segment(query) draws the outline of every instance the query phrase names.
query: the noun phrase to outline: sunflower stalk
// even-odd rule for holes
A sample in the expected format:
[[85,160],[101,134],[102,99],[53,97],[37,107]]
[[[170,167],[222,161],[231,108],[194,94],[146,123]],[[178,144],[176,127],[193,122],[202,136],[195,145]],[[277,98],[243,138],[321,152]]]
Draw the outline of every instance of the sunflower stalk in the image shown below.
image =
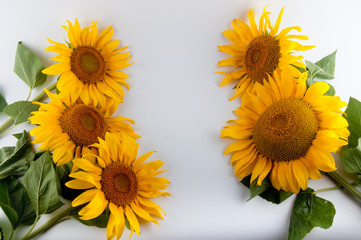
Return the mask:
[[361,201],[361,192],[359,191],[350,183],[339,174],[335,171],[331,172],[326,173],[327,175],[328,176],[335,182],[350,193],[356,198]]
[[[333,187],[321,189],[314,192],[313,193],[313,194],[317,194],[322,192],[326,192],[336,190],[342,189],[345,187],[341,186],[335,186],[337,187]],[[352,182],[351,185],[353,186],[357,186],[361,184],[359,181],[355,181],[357,182]]]
[[22,238],[22,240],[28,240],[32,239],[40,234],[44,233],[45,232],[55,225],[69,218],[70,214],[78,208],[74,208],[70,206],[71,207],[69,207],[54,217],[38,228],[35,231],[30,234],[29,234]]
[[[14,124],[14,120],[11,118],[8,119],[8,120],[3,123],[0,127],[0,136],[4,135],[4,134],[15,126]],[[40,94],[35,97],[32,101],[40,101],[45,95],[46,97],[46,92],[44,91],[43,90]],[[49,91],[55,90],[57,82],[55,82],[46,89]]]

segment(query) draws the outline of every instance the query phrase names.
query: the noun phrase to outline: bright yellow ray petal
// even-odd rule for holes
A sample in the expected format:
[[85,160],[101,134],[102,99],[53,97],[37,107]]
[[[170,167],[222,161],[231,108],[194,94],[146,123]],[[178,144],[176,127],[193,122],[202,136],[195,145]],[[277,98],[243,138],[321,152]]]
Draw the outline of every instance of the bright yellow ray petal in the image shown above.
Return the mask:
[[74,180],[72,180],[66,183],[66,186],[73,189],[88,189],[93,187],[95,186],[87,181],[84,181],[76,179]]
[[293,162],[292,168],[293,174],[294,176],[302,190],[306,190],[308,185],[308,171],[306,167],[301,160],[296,160],[294,161]]
[[108,200],[106,200],[103,192],[98,190],[94,197],[90,202],[89,204],[88,204],[79,211],[80,219],[85,220],[87,220],[95,218],[98,216],[104,211],[108,204]]
[[72,206],[75,207],[86,203],[91,201],[97,193],[100,190],[96,189],[90,189],[92,190],[88,190],[82,193],[78,196],[72,201]]
[[134,230],[136,232],[137,236],[139,236],[140,230],[140,228],[138,220],[136,216],[133,211],[129,205],[126,205],[125,208],[125,214],[127,218],[127,219]]

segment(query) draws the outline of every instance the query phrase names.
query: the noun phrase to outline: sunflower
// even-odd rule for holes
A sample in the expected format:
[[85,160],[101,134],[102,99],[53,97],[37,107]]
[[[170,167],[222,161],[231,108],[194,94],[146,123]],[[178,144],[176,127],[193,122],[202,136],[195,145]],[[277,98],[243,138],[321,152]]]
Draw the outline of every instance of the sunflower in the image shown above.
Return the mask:
[[75,179],[66,183],[66,187],[77,189],[88,189],[73,200],[72,206],[78,206],[89,203],[78,212],[81,219],[88,220],[98,217],[108,206],[110,214],[107,226],[107,239],[120,238],[124,230],[125,222],[128,220],[132,236],[134,230],[139,237],[140,229],[138,218],[160,224],[153,216],[163,219],[162,210],[159,206],[150,200],[149,198],[165,195],[170,196],[170,194],[162,191],[168,187],[169,181],[165,178],[156,176],[165,170],[158,170],[164,163],[159,160],[142,164],[153,152],[146,153],[142,156],[137,158],[138,145],[133,138],[125,137],[121,139],[111,133],[105,134],[105,140],[99,139],[99,143],[93,145],[98,149],[99,154],[96,161],[90,161],[84,158],[79,158],[74,160],[74,164],[78,165],[83,171],[79,171],[69,175]]
[[90,153],[94,153],[94,149],[91,145],[98,142],[98,137],[103,138],[107,132],[113,132],[121,136],[123,132],[132,137],[139,138],[138,134],[135,134],[133,129],[126,121],[134,124],[134,120],[119,116],[111,118],[110,117],[118,107],[119,102],[114,99],[107,99],[105,106],[96,106],[94,103],[88,104],[83,103],[80,99],[75,100],[71,97],[62,94],[58,95],[45,90],[47,94],[52,101],[49,103],[34,102],[40,106],[38,111],[32,112],[32,116],[29,119],[33,125],[39,125],[30,131],[30,134],[35,137],[32,143],[41,144],[38,149],[54,151],[53,158],[54,162],[58,165],[62,165],[67,163],[75,157],[80,157],[84,154]]
[[345,107],[346,103],[341,101],[339,97],[324,95],[329,88],[329,84],[322,82],[316,82],[307,89],[305,81],[307,75],[307,71],[297,80],[291,81],[290,77],[285,74],[276,74],[263,84],[255,83],[255,94],[245,93],[242,99],[242,105],[235,112],[239,119],[229,121],[234,124],[226,126],[221,131],[221,137],[230,137],[238,140],[226,148],[225,154],[232,152],[231,164],[235,166],[235,174],[241,179],[251,174],[251,182],[256,181],[259,186],[268,175],[274,188],[296,193],[307,188],[309,178],[316,179],[321,178],[320,171],[328,172],[336,170],[335,163],[331,152],[337,152],[341,146],[346,145],[349,134],[347,121],[340,114],[340,108]]
[[74,99],[80,98],[85,104],[89,104],[92,100],[96,106],[98,102],[102,105],[106,105],[106,97],[123,99],[124,93],[121,84],[125,85],[129,90],[129,84],[124,80],[128,78],[127,74],[118,70],[129,66],[130,52],[123,53],[119,53],[128,47],[117,49],[120,40],[111,40],[113,33],[113,29],[111,25],[98,35],[96,22],[93,22],[91,27],[87,27],[82,30],[76,18],[74,26],[70,21],[68,27],[62,26],[67,30],[70,43],[67,45],[49,40],[54,45],[46,48],[45,50],[60,54],[50,59],[58,62],[43,70],[43,73],[51,75],[61,75],[58,81],[57,86],[60,92],[69,95]]
[[236,87],[236,92],[230,100],[237,98],[247,91],[251,92],[256,82],[263,84],[264,80],[268,80],[268,75],[272,75],[275,70],[287,71],[292,74],[298,71],[294,66],[305,67],[301,60],[304,57],[291,55],[292,51],[304,51],[312,48],[315,46],[304,46],[290,39],[308,40],[308,37],[303,35],[287,35],[292,30],[302,31],[299,26],[287,27],[278,33],[283,13],[283,7],[274,26],[270,22],[269,12],[264,8],[263,13],[260,19],[258,29],[256,24],[253,9],[250,10],[248,14],[250,26],[238,19],[233,20],[232,25],[234,30],[227,30],[222,33],[234,44],[219,46],[219,51],[232,55],[232,57],[219,61],[218,66],[233,66],[237,69],[231,73],[219,72],[227,76],[221,81],[220,87],[232,82],[238,80]]

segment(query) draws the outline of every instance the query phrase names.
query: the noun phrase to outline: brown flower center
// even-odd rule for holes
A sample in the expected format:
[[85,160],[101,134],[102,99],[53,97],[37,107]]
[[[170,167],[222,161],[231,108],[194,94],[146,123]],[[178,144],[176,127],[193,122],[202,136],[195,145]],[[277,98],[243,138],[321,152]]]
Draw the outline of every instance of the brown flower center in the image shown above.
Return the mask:
[[112,163],[105,168],[102,173],[101,186],[107,200],[119,206],[124,206],[131,203],[136,198],[138,191],[138,181],[136,175],[132,169],[123,165],[119,163]]
[[77,47],[73,52],[71,58],[71,70],[77,77],[80,80],[84,83],[90,84],[95,83],[103,79],[105,72],[105,62],[103,56],[95,48],[91,47],[81,46],[83,47]]
[[60,120],[61,127],[70,137],[73,142],[78,146],[88,146],[94,143],[98,143],[98,137],[103,138],[108,129],[108,125],[106,120],[102,114],[95,108],[91,106],[86,105],[82,103],[78,103],[72,105],[65,110]]
[[271,74],[275,70],[278,65],[280,56],[281,56],[279,42],[275,38],[266,35],[262,35],[257,37],[248,45],[245,56],[245,68],[247,74],[253,81],[257,81],[263,85],[263,80],[268,78],[267,74]]
[[255,124],[253,131],[253,136],[257,150],[266,157],[267,157],[273,161],[289,161],[297,159],[306,155],[318,130],[318,121],[314,112],[309,105],[309,104],[299,99],[290,98],[286,99],[283,99],[269,106],[262,114]]

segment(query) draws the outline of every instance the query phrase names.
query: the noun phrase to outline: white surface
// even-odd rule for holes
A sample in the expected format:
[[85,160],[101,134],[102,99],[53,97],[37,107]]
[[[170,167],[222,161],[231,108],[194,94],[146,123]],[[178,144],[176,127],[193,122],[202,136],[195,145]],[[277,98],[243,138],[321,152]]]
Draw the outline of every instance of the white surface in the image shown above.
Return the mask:
[[[275,205],[259,198],[247,202],[249,191],[238,182],[229,163],[230,157],[222,154],[225,148],[231,141],[219,138],[221,129],[229,119],[235,118],[232,112],[238,105],[238,101],[228,102],[233,93],[232,86],[218,87],[223,76],[216,74],[218,61],[227,56],[218,52],[217,45],[230,43],[221,33],[231,27],[231,21],[238,17],[248,21],[247,14],[250,8],[254,8],[258,20],[264,6],[268,5],[273,24],[283,4],[285,8],[281,28],[298,25],[302,27],[302,33],[310,37],[306,44],[318,46],[304,55],[307,60],[316,61],[338,48],[336,78],[332,83],[345,102],[351,96],[361,99],[359,75],[361,50],[359,46],[361,39],[359,12],[361,5],[359,1],[299,1],[184,0],[180,1],[161,0],[75,1],[3,1],[1,8],[0,20],[2,33],[0,63],[0,91],[9,103],[27,98],[27,86],[12,72],[16,45],[20,41],[43,59],[47,67],[53,63],[46,60],[55,54],[43,51],[49,44],[46,38],[61,42],[67,39],[66,31],[60,27],[66,24],[66,18],[73,22],[76,17],[83,27],[98,19],[100,29],[112,24],[115,29],[115,37],[132,52],[135,64],[125,70],[130,76],[131,91],[126,92],[125,100],[116,113],[136,120],[137,133],[141,135],[140,144],[140,154],[154,150],[158,151],[151,159],[162,159],[165,163],[164,168],[169,170],[164,176],[172,181],[169,190],[173,196],[154,200],[166,211],[167,216],[160,226],[151,223],[142,224],[140,239],[287,239],[290,212],[294,198],[289,199],[281,205]],[[361,211],[359,203],[340,190],[318,195],[333,202],[337,211],[332,228],[326,230],[315,228],[305,239],[360,239]],[[50,239],[105,239],[105,229],[84,226],[73,220],[69,220],[57,225],[38,239]],[[310,188],[319,189],[335,185],[327,179],[310,182]],[[0,140],[1,146],[13,144],[15,140],[10,135]],[[122,239],[128,239],[129,233],[126,229]],[[7,221],[2,214],[0,224]],[[48,85],[56,78],[49,78]],[[11,132],[21,131],[22,126]]]

